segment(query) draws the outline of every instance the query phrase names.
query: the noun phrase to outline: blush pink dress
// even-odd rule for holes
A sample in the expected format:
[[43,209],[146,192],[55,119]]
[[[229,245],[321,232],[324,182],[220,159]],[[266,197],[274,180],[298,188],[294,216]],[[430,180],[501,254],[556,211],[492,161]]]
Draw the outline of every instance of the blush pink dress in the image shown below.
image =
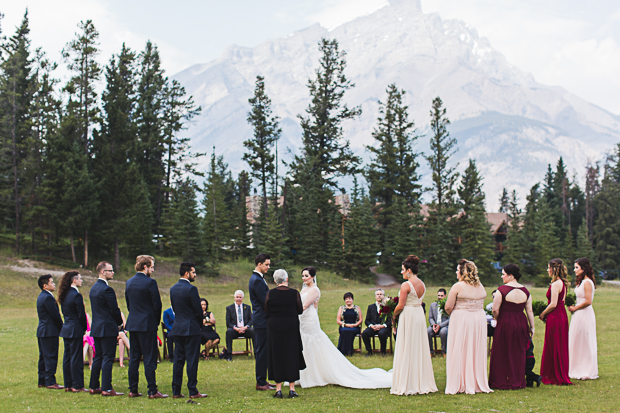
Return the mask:
[[[596,320],[592,305],[591,305],[576,311],[572,314],[569,331],[569,377],[573,379],[585,380],[598,378],[597,346],[596,327]],[[594,283],[589,278],[585,278],[578,287],[575,288],[576,300],[576,306],[585,301],[585,283],[590,283],[592,288],[592,298],[594,298]]]
[[450,315],[450,323],[448,335],[446,362],[446,394],[454,394],[461,393],[472,394],[483,392],[487,393],[492,392],[488,384],[487,367],[487,323],[484,308],[484,299],[462,299],[457,297],[454,309]]

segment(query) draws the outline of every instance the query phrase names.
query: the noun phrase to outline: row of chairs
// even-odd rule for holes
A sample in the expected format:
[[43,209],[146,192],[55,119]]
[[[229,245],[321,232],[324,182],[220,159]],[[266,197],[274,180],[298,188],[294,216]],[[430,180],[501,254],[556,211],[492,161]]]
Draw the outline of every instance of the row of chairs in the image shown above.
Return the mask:
[[[254,358],[253,347],[253,339],[243,337],[239,337],[233,340],[233,348],[234,346],[234,340],[245,340],[245,350],[241,351],[232,351],[232,356],[245,355],[249,355]],[[162,321],[161,327],[164,344],[163,359],[169,359],[169,356],[167,346],[168,329],[165,326]],[[209,355],[217,356],[220,353],[219,344],[217,344],[211,348]],[[215,332],[216,330],[215,325],[213,328]],[[161,354],[160,356],[160,362],[161,360]]]

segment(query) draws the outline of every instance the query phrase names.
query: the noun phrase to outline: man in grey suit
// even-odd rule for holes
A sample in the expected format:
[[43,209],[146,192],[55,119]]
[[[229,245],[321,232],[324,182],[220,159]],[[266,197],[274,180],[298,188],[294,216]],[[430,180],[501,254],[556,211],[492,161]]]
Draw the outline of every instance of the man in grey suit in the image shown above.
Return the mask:
[[[434,302],[430,304],[429,317],[429,323],[430,325],[427,329],[430,351],[431,349],[431,354],[438,354],[437,349],[434,349],[434,342],[433,337],[439,336],[440,337],[443,356],[445,357],[446,353],[448,329],[449,323],[449,315],[443,312],[439,309],[438,302]],[[441,300],[446,298],[446,290],[442,288],[438,290],[437,297],[437,301]]]

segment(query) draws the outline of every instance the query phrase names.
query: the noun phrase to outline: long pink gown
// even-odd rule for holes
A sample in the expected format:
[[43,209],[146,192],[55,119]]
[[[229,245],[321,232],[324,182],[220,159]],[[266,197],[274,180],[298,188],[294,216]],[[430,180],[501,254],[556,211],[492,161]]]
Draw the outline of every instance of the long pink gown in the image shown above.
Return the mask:
[[[596,318],[591,304],[586,307],[574,312],[571,318],[569,333],[569,377],[573,379],[585,380],[598,378],[597,346],[596,327]],[[585,301],[585,283],[590,282],[592,289],[592,298],[594,298],[595,285],[589,278],[585,278],[575,290],[577,300],[576,305],[578,305]]]
[[461,393],[474,394],[480,392],[492,392],[488,384],[487,371],[487,322],[483,304],[485,299],[461,299],[457,297],[454,309],[450,315],[450,323],[448,337],[446,363],[446,372],[447,376],[445,394],[452,394]]

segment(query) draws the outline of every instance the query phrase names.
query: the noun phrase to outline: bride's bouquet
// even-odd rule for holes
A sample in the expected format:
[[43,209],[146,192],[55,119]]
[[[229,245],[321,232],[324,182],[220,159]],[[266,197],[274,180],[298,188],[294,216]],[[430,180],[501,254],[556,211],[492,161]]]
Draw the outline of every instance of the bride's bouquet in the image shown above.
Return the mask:
[[[380,312],[380,316],[383,323],[387,324],[387,321],[394,317],[394,311],[399,301],[399,297],[397,296],[395,297],[387,297],[380,306],[381,307]],[[395,329],[397,324],[398,320],[399,319],[395,319],[393,325]]]

